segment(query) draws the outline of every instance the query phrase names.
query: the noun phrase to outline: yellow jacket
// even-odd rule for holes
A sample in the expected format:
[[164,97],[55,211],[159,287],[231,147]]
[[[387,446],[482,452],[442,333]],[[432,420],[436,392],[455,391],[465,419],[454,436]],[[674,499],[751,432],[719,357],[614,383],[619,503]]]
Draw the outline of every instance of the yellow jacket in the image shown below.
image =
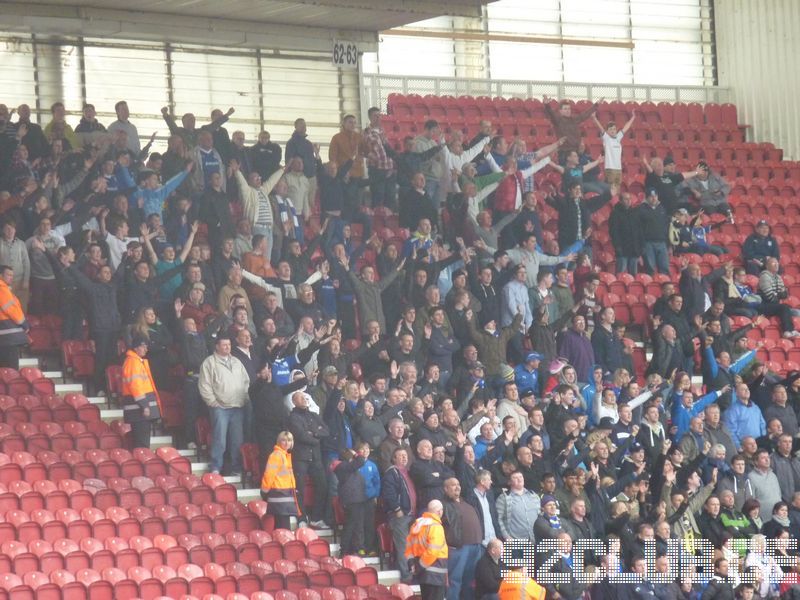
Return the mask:
[[498,591],[499,600],[545,600],[546,589],[540,585],[533,579],[518,571],[512,571],[502,581]]

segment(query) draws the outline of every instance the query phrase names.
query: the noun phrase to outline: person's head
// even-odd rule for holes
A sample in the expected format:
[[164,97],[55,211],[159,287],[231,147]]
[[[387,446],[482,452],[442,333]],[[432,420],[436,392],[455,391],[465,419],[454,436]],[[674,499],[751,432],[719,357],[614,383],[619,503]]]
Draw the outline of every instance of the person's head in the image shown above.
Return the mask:
[[721,503],[717,496],[711,495],[706,501],[704,505],[705,510],[711,517],[715,518],[719,515]]
[[557,504],[555,500],[552,496],[549,495],[542,498],[541,509],[543,514],[544,514],[548,517],[552,517],[556,515],[558,510]]
[[441,517],[443,513],[443,505],[441,501],[437,500],[431,500],[427,506],[427,512]]
[[521,492],[524,488],[524,477],[522,473],[518,471],[515,471],[509,476],[508,481],[510,489],[515,492]]
[[276,439],[276,444],[282,448],[283,450],[288,451],[292,449],[294,441],[293,434],[288,431],[281,431],[278,435]]
[[368,119],[371,127],[376,127],[376,128],[380,127],[381,119],[381,112],[379,108],[375,107],[368,108]]
[[300,135],[305,135],[307,131],[307,127],[306,122],[303,118],[297,118],[294,123],[294,132]]
[[789,457],[791,455],[793,443],[793,437],[788,434],[782,434],[778,439],[777,447],[778,453],[785,457]]
[[392,456],[392,464],[397,467],[404,468],[408,465],[408,453],[406,449],[407,448],[399,447],[393,451]]
[[429,139],[437,138],[441,135],[441,131],[437,120],[430,119],[424,122],[424,135]]
[[755,229],[757,234],[763,237],[767,237],[770,233],[770,226],[766,220],[760,220],[757,224]]
[[425,439],[418,441],[416,450],[418,458],[425,460],[430,460],[433,456],[433,446],[430,440]]
[[446,497],[452,500],[456,500],[460,499],[461,487],[458,478],[452,477],[445,480],[443,485],[444,491]]
[[226,336],[220,335],[217,339],[215,343],[215,350],[217,354],[223,357],[228,357],[231,353],[232,344],[230,338]]
[[766,270],[772,274],[776,274],[779,270],[780,267],[779,262],[775,257],[769,257],[766,261]]
[[754,456],[754,463],[756,468],[762,471],[770,470],[770,455],[768,450],[762,448],[757,450]]
[[583,334],[586,330],[586,322],[585,317],[579,314],[573,315],[572,321],[573,329],[577,332]]

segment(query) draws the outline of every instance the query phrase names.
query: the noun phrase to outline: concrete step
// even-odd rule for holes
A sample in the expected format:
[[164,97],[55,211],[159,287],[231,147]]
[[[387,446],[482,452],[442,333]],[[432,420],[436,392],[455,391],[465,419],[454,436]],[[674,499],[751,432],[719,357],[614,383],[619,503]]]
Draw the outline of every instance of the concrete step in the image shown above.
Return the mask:
[[123,420],[123,409],[102,409],[100,412],[102,421],[110,422],[116,420]]
[[63,372],[61,371],[43,371],[42,373],[44,377],[48,378],[49,379],[63,379]]
[[102,405],[106,405],[108,401],[107,397],[101,396],[95,396],[93,397],[88,397],[87,400],[88,400],[90,404],[102,406]]
[[36,357],[27,357],[23,358],[20,358],[19,363],[20,368],[25,367],[39,367],[39,359]]
[[151,437],[151,442],[150,447],[154,450],[160,447],[169,446],[173,446],[174,442],[171,435],[155,435]]
[[245,488],[243,489],[239,489],[237,493],[238,499],[242,503],[246,504],[251,501],[256,500],[261,500],[260,489],[258,488]]
[[85,392],[83,384],[77,383],[56,383],[55,386],[55,394],[64,394],[72,392],[83,393]]

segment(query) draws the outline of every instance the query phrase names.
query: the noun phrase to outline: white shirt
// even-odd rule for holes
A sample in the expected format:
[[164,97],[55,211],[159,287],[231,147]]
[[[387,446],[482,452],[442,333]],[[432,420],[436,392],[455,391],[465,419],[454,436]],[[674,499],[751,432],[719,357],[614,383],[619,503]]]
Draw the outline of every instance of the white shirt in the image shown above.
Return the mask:
[[604,159],[605,169],[620,170],[622,169],[622,164],[621,160],[622,148],[621,141],[624,135],[620,130],[614,137],[610,136],[607,132],[603,134],[602,138],[604,149]]
[[481,492],[477,487],[474,488],[474,492],[480,506],[483,515],[484,535],[481,543],[485,548],[493,538],[497,537],[493,524],[489,504],[485,492]]
[[109,254],[111,265],[115,271],[119,266],[123,257],[127,252],[128,243],[134,241],[138,241],[140,238],[127,238],[121,239],[110,233],[106,233],[106,239],[109,249]]

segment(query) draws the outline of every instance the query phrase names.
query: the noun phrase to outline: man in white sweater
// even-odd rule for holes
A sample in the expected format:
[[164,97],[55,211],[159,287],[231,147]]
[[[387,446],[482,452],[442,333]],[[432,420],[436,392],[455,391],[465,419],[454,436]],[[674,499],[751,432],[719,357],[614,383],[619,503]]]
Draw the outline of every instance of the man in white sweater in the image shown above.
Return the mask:
[[226,448],[230,451],[231,465],[231,475],[240,475],[242,470],[240,450],[243,440],[243,426],[244,407],[249,400],[248,391],[250,378],[243,364],[231,354],[232,343],[229,337],[220,336],[215,343],[215,352],[204,360],[201,366],[198,386],[200,394],[209,409],[212,430],[210,470],[214,473],[221,473]]

